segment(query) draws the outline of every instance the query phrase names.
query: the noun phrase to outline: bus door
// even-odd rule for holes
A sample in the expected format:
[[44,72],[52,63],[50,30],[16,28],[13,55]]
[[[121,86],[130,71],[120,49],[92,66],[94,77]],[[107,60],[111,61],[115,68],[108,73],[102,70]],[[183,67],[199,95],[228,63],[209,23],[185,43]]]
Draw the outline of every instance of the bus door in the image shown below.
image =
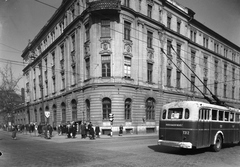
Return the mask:
[[199,111],[199,113],[198,128],[197,147],[200,147],[209,146],[210,142],[210,120],[209,122],[210,109],[202,108]]
[[236,113],[235,120],[235,126],[236,132],[235,133],[236,141],[240,141],[240,114]]

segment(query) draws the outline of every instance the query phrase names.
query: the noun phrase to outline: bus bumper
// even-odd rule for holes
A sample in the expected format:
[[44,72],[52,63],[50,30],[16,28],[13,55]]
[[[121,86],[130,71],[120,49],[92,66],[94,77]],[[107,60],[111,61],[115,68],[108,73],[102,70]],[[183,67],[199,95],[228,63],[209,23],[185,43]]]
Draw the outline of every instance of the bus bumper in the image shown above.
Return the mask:
[[192,149],[192,143],[188,142],[182,142],[170,141],[162,140],[158,140],[158,145],[168,146],[175,147],[183,148]]

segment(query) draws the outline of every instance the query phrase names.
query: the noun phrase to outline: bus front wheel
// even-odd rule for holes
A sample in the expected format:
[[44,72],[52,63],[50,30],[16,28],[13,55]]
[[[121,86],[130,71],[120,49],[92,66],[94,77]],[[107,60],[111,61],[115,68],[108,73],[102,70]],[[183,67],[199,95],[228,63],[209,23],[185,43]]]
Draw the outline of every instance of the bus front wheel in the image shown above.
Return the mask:
[[215,143],[212,148],[213,148],[213,151],[218,152],[221,150],[223,141],[222,136],[218,134],[216,139]]

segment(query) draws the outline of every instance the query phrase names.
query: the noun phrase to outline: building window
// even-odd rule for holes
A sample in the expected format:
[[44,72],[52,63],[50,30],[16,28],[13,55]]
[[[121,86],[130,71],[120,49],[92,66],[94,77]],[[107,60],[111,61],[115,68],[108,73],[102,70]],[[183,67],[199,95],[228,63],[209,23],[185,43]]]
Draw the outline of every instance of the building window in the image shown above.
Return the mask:
[[208,48],[208,37],[204,36],[203,37],[203,46],[206,48]]
[[102,100],[102,104],[103,116],[103,120],[109,120],[109,115],[111,112],[111,100],[109,98],[105,98]]
[[216,80],[214,83],[214,93],[216,97],[218,94],[218,82]]
[[171,49],[172,43],[171,45],[172,41],[171,40],[167,40],[167,54],[168,56],[172,56],[171,53]]
[[130,0],[124,0],[124,6],[129,7],[130,7]]
[[110,67],[111,60],[110,55],[102,55],[101,59],[102,57],[102,77],[111,77],[111,65]]
[[86,41],[89,41],[90,39],[90,31],[89,24],[86,24],[85,27],[85,31]]
[[75,34],[71,36],[72,47],[72,51],[75,51]]
[[63,43],[60,47],[60,55],[61,53],[60,57],[62,61],[64,58],[64,45]]
[[130,78],[131,76],[131,58],[127,57],[125,57],[124,60],[124,73],[125,77]]
[[101,37],[110,37],[110,20],[102,20],[101,25]]
[[214,51],[215,53],[219,53],[219,44],[218,43],[214,43]]
[[233,66],[232,71],[232,81],[235,81],[235,68]]
[[152,98],[148,98],[145,105],[146,105],[146,120],[155,120],[155,100]]
[[[86,107],[86,118],[89,123],[91,121],[90,116],[91,111],[90,106],[90,101],[88,99],[85,101]],[[83,117],[84,119],[84,116]]]
[[171,19],[172,19],[171,15],[168,15],[167,18],[167,28],[171,29]]
[[90,58],[86,58],[88,59],[85,59],[86,67],[86,78],[89,79],[90,79]]
[[152,48],[152,47],[153,33],[149,31],[147,33],[147,46],[148,48]]
[[171,68],[167,68],[167,87],[170,87],[171,85],[171,77],[172,69]]
[[191,41],[196,42],[196,34],[197,34],[195,30],[190,30],[190,37]]
[[235,86],[232,86],[232,99],[234,99],[235,93]]
[[64,74],[61,79],[61,88],[62,90],[65,89],[65,79]]
[[62,114],[62,123],[66,123],[66,107],[65,103],[63,103],[61,104]]
[[191,75],[191,92],[194,92],[195,90],[195,76],[193,75]]
[[227,82],[227,64],[224,64],[224,81]]
[[71,21],[73,21],[75,17],[75,11],[74,6],[71,11]]
[[125,100],[125,120],[131,120],[131,112],[132,100],[129,98]]
[[64,29],[64,21],[63,21],[59,23],[60,30],[60,34],[62,34]]
[[179,33],[180,35],[181,29],[181,20],[178,20],[177,23],[177,33]]
[[181,44],[178,44],[177,42],[177,58],[180,59],[181,59]]
[[72,103],[72,121],[77,121],[77,101],[76,100],[72,100],[71,105]]
[[225,99],[227,96],[226,91],[227,93],[227,84],[224,84],[223,92],[224,90],[223,95]]
[[228,49],[224,48],[224,57],[227,57]]
[[56,91],[56,81],[54,77],[53,79],[53,93],[57,92]]
[[35,115],[34,113],[35,118],[35,122],[38,122],[37,114],[37,110],[35,109],[34,111]]
[[232,60],[235,61],[236,55],[237,54],[233,52],[232,55]]
[[131,30],[131,23],[124,21],[124,39],[126,40],[130,40]]
[[152,83],[152,78],[153,68],[153,64],[151,63],[147,63],[147,79],[148,83]]
[[150,5],[148,5],[147,16],[151,18],[152,16],[152,6]]
[[181,83],[181,71],[177,70],[176,81],[176,88],[179,89],[181,88],[180,81]]
[[56,127],[57,125],[57,109],[55,103],[52,108],[53,112],[53,126]]
[[204,80],[203,81],[205,86],[203,86],[203,93],[206,94],[207,94],[207,91],[208,79],[204,78]]

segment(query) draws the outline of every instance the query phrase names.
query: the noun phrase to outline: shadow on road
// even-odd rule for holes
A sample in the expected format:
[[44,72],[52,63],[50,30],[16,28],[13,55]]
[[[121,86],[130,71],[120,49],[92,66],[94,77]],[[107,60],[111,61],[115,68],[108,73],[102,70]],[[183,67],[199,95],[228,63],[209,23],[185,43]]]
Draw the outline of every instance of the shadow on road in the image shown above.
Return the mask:
[[179,148],[171,147],[156,145],[152,145],[154,146],[148,146],[148,147],[156,152],[160,152],[170,154],[185,155],[191,155],[200,154],[204,153],[208,151],[212,151],[208,148],[196,149],[187,149]]
[[[210,147],[198,149],[188,149],[178,148],[165,146],[155,145],[151,145],[153,146],[148,146],[148,147],[156,152],[160,152],[169,154],[186,155],[190,155],[201,154],[207,152],[213,152],[213,151]],[[228,149],[232,147],[239,147],[240,145],[240,143],[236,144],[224,144],[222,148],[223,149]]]

